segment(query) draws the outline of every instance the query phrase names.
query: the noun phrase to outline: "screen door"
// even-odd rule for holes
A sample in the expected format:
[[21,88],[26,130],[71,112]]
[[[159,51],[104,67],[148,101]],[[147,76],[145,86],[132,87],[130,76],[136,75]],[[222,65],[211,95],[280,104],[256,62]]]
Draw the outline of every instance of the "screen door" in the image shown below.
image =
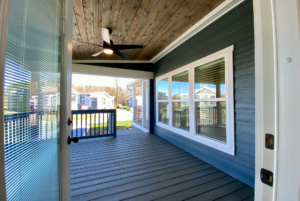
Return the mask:
[[59,155],[60,141],[60,83],[61,61],[61,24],[62,2],[59,0],[11,0],[9,15],[7,46],[5,70],[4,91],[4,129],[5,173],[7,200],[59,200],[60,196],[60,159]]

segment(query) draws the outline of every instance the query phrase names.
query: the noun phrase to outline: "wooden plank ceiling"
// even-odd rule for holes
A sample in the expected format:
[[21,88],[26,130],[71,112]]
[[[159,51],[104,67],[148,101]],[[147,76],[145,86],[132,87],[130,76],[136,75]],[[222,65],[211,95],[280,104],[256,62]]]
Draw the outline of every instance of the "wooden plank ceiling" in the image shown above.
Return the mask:
[[133,60],[147,60],[151,59],[191,27],[219,5],[226,0],[74,0],[73,31],[73,60],[119,60],[124,58],[113,55],[108,55],[102,54],[96,57],[90,56],[94,53],[102,49],[96,46],[83,43],[82,42],[93,44],[102,45],[103,41],[101,35],[101,27],[105,28],[109,27],[113,30],[111,37],[114,44],[132,44],[143,45],[144,49],[126,50],[121,51]]

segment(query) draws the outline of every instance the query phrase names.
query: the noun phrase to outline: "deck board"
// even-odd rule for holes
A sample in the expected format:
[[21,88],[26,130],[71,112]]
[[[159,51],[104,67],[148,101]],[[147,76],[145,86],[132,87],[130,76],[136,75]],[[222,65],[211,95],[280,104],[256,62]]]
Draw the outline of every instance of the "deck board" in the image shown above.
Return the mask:
[[135,128],[136,129],[123,131],[119,132],[117,138],[107,138],[82,140],[76,144],[72,144],[71,175],[71,189],[72,201],[95,200],[128,200],[132,201],[137,200],[184,200],[188,199],[195,200],[212,200],[216,199],[225,200],[243,200],[241,199],[253,200],[254,189],[240,182],[214,167],[188,153],[156,135],[145,133]]

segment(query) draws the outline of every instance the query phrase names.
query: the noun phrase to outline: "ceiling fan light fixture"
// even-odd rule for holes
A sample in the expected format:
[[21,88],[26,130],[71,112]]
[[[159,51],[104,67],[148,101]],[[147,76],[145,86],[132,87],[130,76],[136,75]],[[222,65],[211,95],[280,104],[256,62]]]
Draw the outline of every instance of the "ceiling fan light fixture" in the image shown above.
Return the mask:
[[102,51],[106,54],[112,54],[113,52],[113,50],[111,49],[106,48]]

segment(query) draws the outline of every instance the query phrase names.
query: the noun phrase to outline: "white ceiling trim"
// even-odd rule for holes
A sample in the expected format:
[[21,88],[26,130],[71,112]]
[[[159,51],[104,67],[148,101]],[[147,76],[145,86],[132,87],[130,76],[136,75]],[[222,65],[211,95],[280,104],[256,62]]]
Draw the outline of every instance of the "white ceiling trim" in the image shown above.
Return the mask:
[[80,63],[155,63],[183,43],[196,34],[202,30],[221,17],[229,11],[237,6],[245,0],[226,0],[198,22],[179,37],[154,57],[150,60],[73,60],[72,62],[73,64]]
[[143,71],[134,70],[122,69],[118,69],[109,67],[97,66],[92,65],[76,64],[72,64],[72,73],[74,74],[93,75],[103,76],[114,77],[126,78],[139,79],[153,79],[153,72]]
[[134,86],[138,84],[139,84],[145,80],[147,79],[137,79],[139,80],[135,80],[127,84],[127,86],[130,86],[128,87],[133,86]]
[[197,23],[189,29],[164,49],[153,58],[149,62],[154,63],[156,62],[169,53],[177,47],[193,36],[199,32],[218,19],[232,9],[244,1],[245,0],[226,0]]
[[150,60],[73,60],[72,62],[73,64],[82,63],[151,63]]

